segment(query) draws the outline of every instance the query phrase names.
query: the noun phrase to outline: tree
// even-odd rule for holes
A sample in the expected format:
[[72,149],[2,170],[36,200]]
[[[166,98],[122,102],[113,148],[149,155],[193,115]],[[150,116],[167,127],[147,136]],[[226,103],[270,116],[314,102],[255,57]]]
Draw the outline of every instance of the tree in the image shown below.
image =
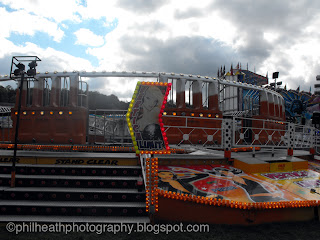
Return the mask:
[[6,89],[7,88],[5,88],[2,86],[0,86],[0,102],[8,102],[8,93]]
[[105,95],[100,93],[96,91],[92,92],[93,91],[89,91],[88,98],[89,96],[89,108],[90,110],[101,109],[115,109],[124,110],[128,109],[129,103],[123,102],[118,99],[118,97],[112,94],[110,95]]
[[[101,109],[108,109],[127,110],[129,105],[129,103],[125,102],[119,100],[118,97],[113,94],[109,95],[105,95],[100,93],[96,91],[92,92],[93,91],[89,91],[88,95],[89,99],[89,106],[88,106],[90,110]],[[14,89],[9,85],[5,87],[1,86],[0,87],[0,102],[7,103],[15,103],[16,97],[16,89]],[[68,95],[67,90],[63,89],[62,88],[61,95],[61,102],[62,106],[67,106],[68,100]],[[50,92],[48,90],[44,90],[44,104],[47,105],[49,104],[49,96]],[[32,94],[32,92],[29,93]]]

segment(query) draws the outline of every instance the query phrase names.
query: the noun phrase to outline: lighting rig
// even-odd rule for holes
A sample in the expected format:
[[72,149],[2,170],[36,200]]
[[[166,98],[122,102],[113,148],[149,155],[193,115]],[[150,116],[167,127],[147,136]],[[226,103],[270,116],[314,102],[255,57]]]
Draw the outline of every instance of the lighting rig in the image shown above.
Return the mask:
[[[16,161],[16,157],[18,140],[19,126],[20,121],[21,101],[22,96],[24,81],[26,76],[29,78],[34,78],[36,74],[36,70],[37,62],[42,60],[40,60],[37,56],[13,56],[12,59],[10,74],[10,78],[14,80],[20,81],[19,92],[18,104],[17,115],[16,113],[17,118],[16,125],[14,143],[14,154],[12,163],[11,176],[11,188],[15,187]],[[26,73],[25,68],[25,63],[28,63],[29,68]]]

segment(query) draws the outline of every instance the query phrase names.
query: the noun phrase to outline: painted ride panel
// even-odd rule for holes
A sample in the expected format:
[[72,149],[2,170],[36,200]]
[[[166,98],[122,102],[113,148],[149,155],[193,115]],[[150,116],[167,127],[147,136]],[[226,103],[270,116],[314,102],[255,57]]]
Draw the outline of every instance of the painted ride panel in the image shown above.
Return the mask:
[[266,173],[249,174],[227,165],[200,165],[196,166],[188,165],[178,166],[159,166],[158,172],[159,174],[159,212],[156,213],[155,217],[160,220],[200,222],[219,224],[233,224],[248,225],[275,222],[308,221],[314,219],[315,215],[315,208],[318,208],[320,197],[316,194],[310,194],[310,188],[314,186],[317,192],[318,190],[319,173],[311,170],[306,170],[286,172]]
[[[261,175],[254,175],[245,173],[240,169],[225,165],[201,165],[195,166],[189,165],[181,166],[159,166],[158,172],[159,178],[158,187],[163,190],[168,191],[212,198],[249,203],[266,202],[292,201],[301,200],[306,200],[306,198],[298,195],[299,191],[289,191],[276,185],[261,177]],[[265,173],[268,174],[277,174],[275,173]]]

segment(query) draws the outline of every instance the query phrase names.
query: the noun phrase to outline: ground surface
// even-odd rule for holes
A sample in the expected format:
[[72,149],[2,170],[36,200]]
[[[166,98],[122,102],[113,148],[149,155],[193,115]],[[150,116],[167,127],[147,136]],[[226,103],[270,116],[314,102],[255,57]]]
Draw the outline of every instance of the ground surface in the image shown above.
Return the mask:
[[95,233],[71,233],[67,234],[61,233],[21,233],[17,235],[16,234],[7,232],[4,225],[1,226],[0,231],[0,239],[8,240],[7,239],[13,240],[17,239],[29,240],[33,239],[52,240],[58,240],[71,239],[79,240],[108,239],[142,239],[151,240],[155,239],[159,240],[164,239],[172,239],[176,240],[189,239],[217,239],[230,240],[235,239],[258,240],[281,239],[285,240],[312,239],[320,239],[320,223],[317,221],[311,221],[313,222],[293,223],[271,224],[266,225],[252,226],[248,227],[236,226],[210,225],[210,232],[200,233],[171,233],[167,234],[163,233],[158,234],[150,233],[134,233],[130,234],[124,233],[119,233],[115,234],[111,233],[103,233],[99,235]]

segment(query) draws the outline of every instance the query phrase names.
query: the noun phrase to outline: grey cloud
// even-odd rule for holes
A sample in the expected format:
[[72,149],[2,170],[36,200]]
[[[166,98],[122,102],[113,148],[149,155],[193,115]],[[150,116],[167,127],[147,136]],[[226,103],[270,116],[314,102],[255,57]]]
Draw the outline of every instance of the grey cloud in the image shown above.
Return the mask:
[[152,20],[146,23],[140,24],[135,25],[135,29],[141,29],[145,32],[149,32],[150,33],[160,31],[165,29],[166,28],[165,24],[164,24],[159,21],[155,20]]
[[13,56],[11,56],[6,55],[1,58],[0,59],[0,75],[3,75],[10,74],[11,61],[12,57]]
[[111,93],[115,95],[120,99],[127,99],[124,101],[131,101],[128,99],[131,99],[133,92],[134,87],[133,85],[133,89],[129,89],[124,92],[113,92]]
[[283,75],[285,76],[290,75],[290,69],[294,67],[294,65],[292,63],[292,59],[291,59],[286,55],[282,54],[284,53],[279,53],[277,57],[276,55],[276,65],[278,69],[276,70],[278,71]]
[[184,11],[178,10],[175,11],[174,16],[175,18],[180,20],[182,19],[186,19],[196,17],[200,17],[204,15],[204,11],[200,9],[192,8],[190,8]]
[[[302,0],[292,1],[288,0],[280,1],[274,0],[266,1],[244,0],[239,5],[239,1],[235,0],[226,1],[222,0],[217,0],[211,3],[210,9],[216,14],[223,16],[237,28],[237,33],[244,43],[241,47],[237,49],[242,58],[248,60],[249,63],[254,64],[259,69],[274,51],[279,51],[274,54],[278,59],[277,71],[280,71],[282,76],[290,75],[290,71],[294,67],[289,58],[284,55],[281,49],[286,49],[297,43],[303,42],[307,36],[303,32],[308,25],[319,15],[320,2],[315,0],[308,1]],[[266,41],[263,35],[264,32],[275,33],[279,37],[271,44]],[[292,81],[298,81],[298,79],[292,79]]]
[[243,0],[240,5],[238,0],[227,1],[221,0],[217,0],[212,3],[211,7],[212,9],[222,13],[236,25],[242,28],[241,30],[244,31],[255,29],[269,30],[272,29],[281,29],[287,31],[297,32],[303,29],[300,28],[307,24],[317,15],[320,4],[319,1],[302,1],[304,0],[292,1],[288,0],[280,1],[275,0],[265,1]]
[[124,0],[118,0],[118,6],[120,7],[136,13],[143,14],[148,14],[160,8],[167,3],[168,3],[168,0]]
[[306,82],[304,78],[304,76],[298,76],[296,77],[291,77],[286,79],[286,83],[290,84],[291,88],[291,89],[296,90],[300,85],[300,91],[309,91],[309,87],[310,87],[309,83]]
[[87,81],[89,86],[89,90],[92,91],[99,91],[101,89],[108,83],[108,79],[106,78],[89,78]]
[[247,42],[246,40],[246,44],[238,49],[238,53],[245,59],[249,62],[254,64],[258,67],[260,66],[259,65],[263,63],[263,61],[269,57],[274,47],[263,38],[263,33],[260,31],[256,31],[247,36],[246,35]]
[[239,60],[236,53],[231,49],[214,40],[202,37],[180,37],[163,41],[153,38],[134,37],[136,38],[126,36],[121,39],[121,48],[129,54],[133,54],[137,57],[133,60],[128,60],[124,62],[124,65],[131,70],[144,71],[169,72],[199,74],[201,75],[216,76],[217,70],[222,64],[226,64],[226,69],[229,69],[231,63]]

